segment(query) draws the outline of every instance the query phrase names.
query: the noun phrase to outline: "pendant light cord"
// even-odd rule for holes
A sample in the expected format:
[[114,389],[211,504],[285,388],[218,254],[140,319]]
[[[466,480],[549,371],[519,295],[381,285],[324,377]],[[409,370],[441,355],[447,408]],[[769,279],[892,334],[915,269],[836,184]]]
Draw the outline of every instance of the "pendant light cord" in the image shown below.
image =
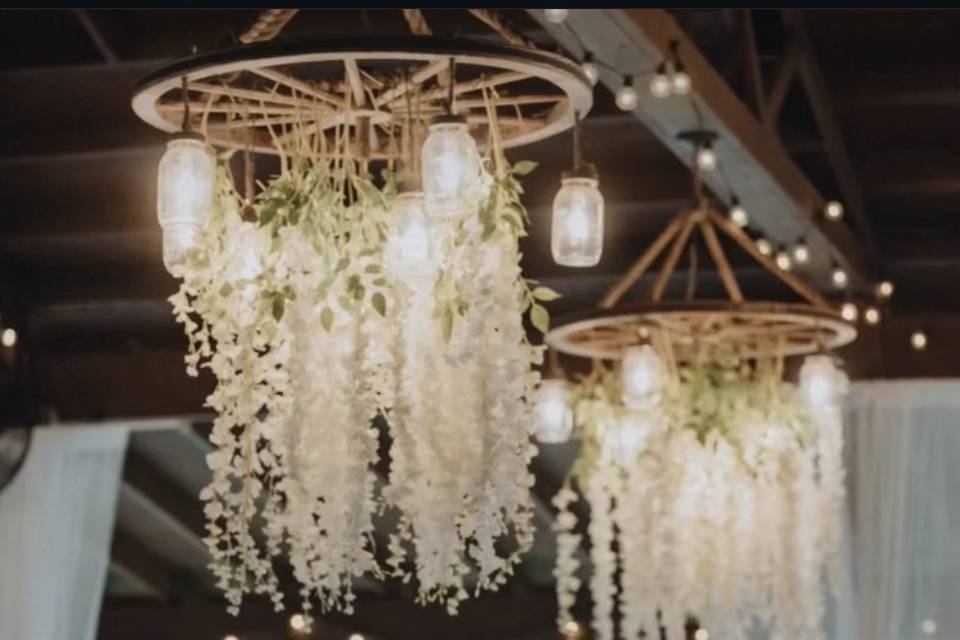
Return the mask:
[[584,163],[583,160],[580,131],[580,123],[581,121],[579,112],[575,112],[574,116],[573,137],[573,162],[575,171],[581,169]]
[[454,57],[449,58],[449,67],[448,94],[447,105],[448,115],[453,116],[454,114],[455,85],[456,71],[456,61]]
[[186,76],[182,76],[181,90],[184,109],[183,113],[182,130],[184,132],[190,132],[190,112],[188,88],[188,81]]

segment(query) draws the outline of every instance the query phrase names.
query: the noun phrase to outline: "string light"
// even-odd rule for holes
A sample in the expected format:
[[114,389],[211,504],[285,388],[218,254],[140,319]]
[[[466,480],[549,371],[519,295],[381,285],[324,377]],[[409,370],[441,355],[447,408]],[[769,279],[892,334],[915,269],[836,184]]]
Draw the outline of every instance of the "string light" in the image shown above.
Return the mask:
[[793,265],[792,260],[789,253],[785,250],[781,250],[777,252],[775,258],[775,262],[778,267],[782,270],[787,271],[791,270]]
[[870,306],[865,309],[864,314],[864,318],[865,322],[869,325],[877,325],[880,320],[880,312],[876,307]]
[[884,280],[879,283],[876,288],[876,292],[879,297],[884,298],[889,298],[893,295],[894,291],[894,286],[892,282],[888,280]]
[[690,77],[685,71],[684,66],[678,61],[675,66],[675,68],[671,78],[671,88],[673,93],[680,96],[687,95],[690,91],[692,83]]
[[356,633],[353,633],[349,636],[348,640],[365,640],[365,638],[362,634],[358,633],[354,632]]
[[651,95],[656,98],[662,99],[670,96],[672,91],[672,84],[667,72],[667,68],[665,63],[661,63],[657,68],[656,72],[650,81],[649,88]]
[[16,345],[17,339],[17,335],[16,331],[12,328],[5,328],[0,335],[0,343],[5,347],[10,348]]
[[749,217],[745,209],[737,198],[733,196],[732,201],[732,205],[728,213],[729,219],[736,225],[741,228],[746,227],[749,223]]
[[552,24],[561,24],[566,20],[569,14],[569,9],[544,9],[545,18]]
[[855,322],[858,317],[858,309],[856,305],[851,302],[847,302],[842,305],[841,310],[841,317],[845,320],[849,322]]
[[827,202],[824,208],[824,215],[828,220],[835,221],[842,219],[844,212],[844,206],[838,201],[832,200]]
[[239,640],[238,636],[231,634],[227,634],[229,635],[224,636],[223,640]]
[[592,86],[596,85],[599,79],[599,70],[595,62],[594,54],[590,51],[586,51],[581,65],[581,69],[589,80]]
[[698,628],[694,634],[694,640],[709,640],[709,634],[707,630],[703,628]]
[[756,240],[756,247],[759,253],[764,256],[770,256],[773,251],[773,247],[769,240],[765,238],[761,237]]
[[712,145],[708,140],[698,146],[695,157],[697,165],[701,170],[707,171],[711,171],[715,169],[717,165],[717,157]]
[[562,634],[567,638],[574,638],[578,637],[581,633],[581,627],[579,623],[573,620],[569,620],[563,624],[562,629]]
[[634,86],[634,76],[625,74],[622,86],[617,91],[615,97],[615,101],[619,109],[623,111],[631,111],[635,109],[639,103],[639,94]]
[[307,626],[307,622],[306,618],[303,614],[297,613],[291,616],[289,620],[289,625],[292,630],[299,632],[305,630]]
[[803,239],[801,239],[794,246],[791,251],[794,262],[799,265],[806,264],[809,260],[810,256],[810,252],[808,247]]
[[928,341],[927,335],[923,330],[913,331],[910,337],[910,342],[911,346],[914,350],[921,351],[927,347]]
[[848,273],[842,268],[836,265],[831,272],[831,280],[835,288],[840,289],[846,288],[849,281]]

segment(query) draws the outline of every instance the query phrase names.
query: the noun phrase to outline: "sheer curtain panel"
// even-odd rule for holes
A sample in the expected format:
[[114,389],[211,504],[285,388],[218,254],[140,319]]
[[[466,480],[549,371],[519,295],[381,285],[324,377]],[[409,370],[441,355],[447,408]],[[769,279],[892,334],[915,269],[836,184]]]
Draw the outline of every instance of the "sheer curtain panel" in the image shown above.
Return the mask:
[[120,479],[127,437],[126,429],[106,427],[43,427],[35,430],[26,461],[18,474],[0,495],[0,640],[94,640],[107,570]]

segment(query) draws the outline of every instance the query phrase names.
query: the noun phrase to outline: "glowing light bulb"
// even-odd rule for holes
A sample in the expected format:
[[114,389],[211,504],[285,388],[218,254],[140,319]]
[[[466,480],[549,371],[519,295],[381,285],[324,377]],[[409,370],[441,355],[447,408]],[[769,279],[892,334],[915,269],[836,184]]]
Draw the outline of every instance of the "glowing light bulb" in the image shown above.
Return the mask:
[[362,634],[358,633],[353,633],[349,636],[348,640],[365,640],[364,636]]
[[843,205],[838,201],[833,200],[827,202],[824,208],[824,214],[827,219],[833,221],[839,220],[843,217],[844,211]]
[[791,252],[795,263],[800,265],[805,264],[809,261],[810,253],[808,246],[801,240],[793,247]]
[[297,631],[302,631],[306,630],[307,626],[307,618],[302,614],[298,613],[292,615],[289,620],[289,625],[292,630]]
[[622,401],[627,408],[634,409],[646,409],[657,403],[664,383],[664,364],[659,355],[650,345],[628,347],[624,354],[621,372],[621,387]]
[[623,85],[618,89],[615,95],[615,100],[617,107],[623,111],[631,111],[635,109],[639,102],[639,94],[633,84],[633,76],[628,75],[624,77]]
[[869,325],[877,325],[880,320],[880,314],[879,310],[875,307],[867,307],[864,311],[864,318],[865,322]]
[[534,406],[535,422],[535,435],[538,440],[545,443],[561,443],[568,440],[572,431],[573,423],[573,415],[569,402],[569,396],[566,381],[558,379],[548,379],[542,381],[536,394]]
[[922,631],[929,636],[937,632],[937,624],[935,620],[931,619],[926,619],[922,622],[921,627]]
[[698,167],[702,170],[707,171],[711,171],[715,169],[717,165],[717,157],[715,152],[710,144],[706,143],[698,147],[695,156],[695,160]]
[[709,640],[709,634],[707,630],[703,628],[698,628],[694,634],[694,640]]
[[430,276],[435,272],[436,256],[433,250],[432,222],[425,212],[423,194],[419,192],[406,192],[398,195],[390,215],[389,230],[386,252],[386,261],[388,270],[397,277],[401,279]]
[[766,256],[770,256],[773,252],[773,246],[771,242],[765,238],[760,237],[756,240],[755,244],[758,251],[761,255]]
[[618,419],[607,423],[603,426],[600,436],[604,451],[614,463],[622,467],[631,465],[639,453],[645,446],[653,430],[653,424],[647,415],[640,414],[626,414]]
[[599,79],[599,70],[594,61],[594,57],[591,51],[587,51],[584,56],[583,62],[580,64],[582,70],[589,80],[592,86],[596,85]]
[[928,341],[927,334],[923,331],[919,330],[913,332],[910,337],[910,344],[914,350],[921,351],[927,347]]
[[831,280],[835,288],[842,289],[848,285],[849,280],[847,272],[840,267],[835,267],[831,273]]
[[202,140],[192,137],[177,137],[168,142],[167,149],[160,161],[158,175],[158,219],[163,231],[163,256],[165,267],[170,274],[180,278],[184,275],[189,252],[198,247],[201,230],[207,221],[214,197],[215,169],[214,159],[207,146]]
[[733,204],[728,213],[729,219],[736,225],[741,228],[746,227],[749,223],[749,217],[745,208],[734,198]]
[[778,268],[782,270],[787,271],[791,270],[793,265],[789,252],[782,250],[778,251],[775,257],[775,262]]
[[424,204],[428,214],[439,217],[454,217],[464,215],[473,209],[482,197],[481,190],[480,160],[475,141],[469,133],[466,121],[452,117],[442,117],[430,125],[429,134],[421,149]]
[[844,372],[838,368],[831,357],[826,355],[810,355],[805,358],[799,373],[799,389],[803,397],[811,408],[816,409],[835,403],[847,392],[849,385],[849,380]]
[[677,95],[687,95],[690,91],[692,85],[690,77],[685,71],[682,65],[678,64],[671,78],[672,92]]
[[581,632],[581,628],[580,624],[575,621],[571,620],[565,623],[562,627],[561,631],[563,635],[569,638],[573,638],[579,636]]
[[894,291],[894,286],[892,282],[888,280],[885,280],[878,283],[876,291],[877,291],[877,295],[883,298],[889,298],[893,295]]
[[666,71],[665,65],[660,65],[650,81],[649,88],[651,95],[656,98],[662,99],[670,96],[673,90],[671,80]]
[[552,24],[561,24],[566,20],[569,14],[569,9],[544,9],[545,18]]
[[10,348],[16,345],[17,341],[17,332],[12,328],[5,328],[0,335],[0,344],[7,348]]
[[858,317],[858,308],[854,303],[848,302],[841,305],[841,317],[845,320],[849,322],[855,322]]
[[565,177],[555,198],[553,206],[551,238],[551,247],[554,260],[561,265],[575,267],[587,267],[596,265],[599,261],[602,253],[604,200],[598,188],[598,180],[586,177]]
[[223,640],[239,640],[238,636],[231,634],[227,634],[229,635],[224,636]]

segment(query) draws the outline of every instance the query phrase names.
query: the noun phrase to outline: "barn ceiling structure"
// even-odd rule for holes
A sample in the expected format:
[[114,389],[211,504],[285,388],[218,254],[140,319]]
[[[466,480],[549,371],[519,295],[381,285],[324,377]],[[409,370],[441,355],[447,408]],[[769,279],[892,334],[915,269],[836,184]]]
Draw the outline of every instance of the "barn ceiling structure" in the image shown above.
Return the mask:
[[[960,193],[960,135],[954,121],[960,102],[960,50],[954,45],[960,14],[928,11],[578,10],[561,26],[545,20],[542,10],[508,10],[501,17],[538,45],[580,60],[588,50],[602,61],[594,108],[582,124],[585,155],[598,166],[607,207],[604,256],[597,267],[573,270],[553,264],[549,244],[550,204],[570,156],[564,135],[511,151],[511,157],[540,163],[524,187],[533,230],[524,241],[524,272],[564,295],[550,306],[554,314],[594,305],[674,212],[690,203],[691,149],[677,134],[700,125],[715,131],[723,169],[707,185],[724,201],[733,193],[748,207],[755,225],[780,245],[805,236],[816,256],[802,274],[839,304],[848,300],[829,291],[829,272],[836,262],[849,269],[854,299],[872,302],[875,283],[887,278],[897,287],[877,326],[860,325],[860,339],[840,352],[854,378],[956,376],[960,371],[960,300],[951,294],[960,270],[960,226],[952,220]],[[208,574],[198,493],[210,478],[204,461],[210,420],[202,405],[213,381],[186,377],[183,364],[184,339],[166,300],[177,284],[163,269],[156,213],[156,171],[166,137],[136,118],[129,105],[135,80],[174,57],[228,45],[257,18],[256,10],[5,10],[0,13],[0,91],[3,95],[0,195],[0,325],[17,330],[17,344],[3,348],[0,372],[3,425],[123,423],[133,428],[120,497],[100,638],[218,638],[232,632],[244,640],[284,637],[286,620],[260,601],[247,604],[238,620],[228,617]],[[574,445],[547,445],[535,460],[538,538],[519,575],[503,593],[468,603],[459,620],[414,605],[404,584],[359,584],[361,616],[322,618],[315,637],[424,638],[529,639],[553,637],[551,498],[575,455]],[[666,56],[675,41],[686,65],[698,109],[642,95],[634,113],[620,112],[612,97],[626,74],[648,71]],[[399,10],[302,10],[284,29],[285,36],[405,35],[408,28]],[[463,10],[424,10],[435,34],[498,40],[498,36]],[[783,295],[775,281],[745,258],[732,264],[748,292],[774,299]],[[841,222],[826,222],[820,213],[827,200],[841,200],[848,213]],[[910,334],[921,329],[929,338],[926,350],[911,349]],[[701,280],[704,289],[721,290],[720,276],[706,271]],[[683,289],[682,273],[668,286]]]

